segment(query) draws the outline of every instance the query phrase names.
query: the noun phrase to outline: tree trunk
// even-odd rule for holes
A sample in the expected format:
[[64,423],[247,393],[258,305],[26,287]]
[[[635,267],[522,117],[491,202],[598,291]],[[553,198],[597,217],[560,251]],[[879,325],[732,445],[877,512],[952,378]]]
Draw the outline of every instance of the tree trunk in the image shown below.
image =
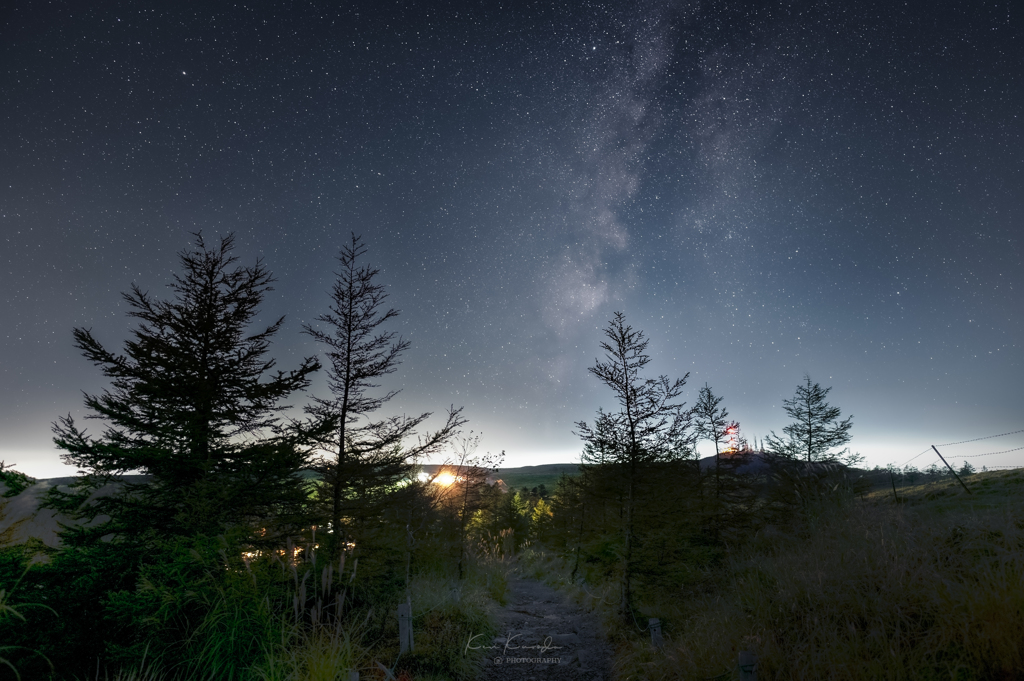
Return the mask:
[[625,529],[621,601],[620,605],[624,621],[628,623],[632,616],[631,570],[632,566],[633,524],[636,471],[635,452],[630,463],[630,470],[626,508]]
[[343,549],[343,540],[341,536],[341,506],[343,486],[342,472],[345,459],[345,447],[344,442],[345,434],[344,413],[342,419],[342,424],[339,430],[339,449],[332,491],[332,540],[333,546],[329,547],[332,559],[339,559]]

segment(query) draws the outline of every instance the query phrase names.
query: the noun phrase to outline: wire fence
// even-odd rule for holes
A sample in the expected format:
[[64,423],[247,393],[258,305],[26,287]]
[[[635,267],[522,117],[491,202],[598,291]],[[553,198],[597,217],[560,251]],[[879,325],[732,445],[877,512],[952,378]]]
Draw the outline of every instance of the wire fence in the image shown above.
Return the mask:
[[[1016,452],[1024,450],[1024,445],[994,451],[970,454],[944,451],[938,456],[925,460],[927,464],[917,464],[924,468],[910,467],[911,463],[928,453],[939,454],[938,447],[947,448],[987,440],[1011,436],[1024,433],[1024,429],[1017,430],[931,446],[911,457],[898,467],[891,464],[882,469],[876,469],[867,473],[873,477],[891,474],[903,477],[916,474],[931,474],[940,473],[948,476],[951,470],[955,470],[954,463],[961,464],[959,472],[968,473],[977,471],[976,466],[967,460]],[[982,465],[980,470],[1002,470],[1024,468],[1024,463],[1016,464]]]

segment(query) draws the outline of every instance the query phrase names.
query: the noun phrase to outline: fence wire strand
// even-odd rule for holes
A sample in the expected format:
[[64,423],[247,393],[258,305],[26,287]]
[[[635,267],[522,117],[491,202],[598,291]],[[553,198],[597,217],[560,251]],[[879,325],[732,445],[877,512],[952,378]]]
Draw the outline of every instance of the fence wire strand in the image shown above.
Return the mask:
[[[1001,437],[1022,433],[1024,433],[1024,428],[1016,431],[986,436],[955,442],[936,445],[934,447],[947,447]],[[974,455],[946,455],[950,459],[960,459],[973,458],[1024,450],[1024,446],[1011,449]],[[914,460],[928,452],[933,451],[931,446],[909,459],[895,470],[903,469]],[[1012,468],[1017,466],[1000,466],[1005,468],[1008,467]]]
[[904,467],[912,461],[922,455],[932,450],[931,449],[930,447],[929,447],[913,457],[904,463],[901,467],[902,468]]
[[934,445],[940,447],[946,447],[989,439],[997,438],[1020,433],[1024,433],[1024,429],[996,435],[987,436],[966,440],[957,442]]
[[948,458],[953,459],[960,459],[973,458],[1017,451],[1024,450],[1024,446],[1006,450],[972,455],[954,455]]

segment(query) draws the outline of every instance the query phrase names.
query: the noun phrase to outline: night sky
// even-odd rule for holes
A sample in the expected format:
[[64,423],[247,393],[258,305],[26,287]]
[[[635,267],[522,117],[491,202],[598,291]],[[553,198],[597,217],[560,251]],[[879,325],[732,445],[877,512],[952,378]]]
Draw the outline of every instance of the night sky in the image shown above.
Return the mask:
[[[689,375],[687,402],[708,382],[750,440],[787,425],[781,405],[807,373],[854,422],[852,447],[872,464],[903,463],[929,446],[1024,429],[1024,43],[1024,8],[1011,0],[960,2],[521,2],[117,3],[8,2],[0,12],[0,458],[39,478],[67,474],[51,441],[50,424],[63,413],[83,417],[81,391],[99,392],[105,380],[72,346],[72,328],[87,327],[110,349],[119,349],[132,323],[119,296],[134,282],[160,296],[197,230],[209,239],[234,231],[243,264],[262,258],[278,279],[261,319],[288,315],[272,350],[282,369],[319,350],[300,328],[325,310],[337,253],[352,231],[362,235],[401,316],[391,327],[413,343],[388,385],[404,389],[382,414],[436,412],[461,404],[485,451],[507,450],[506,466],[575,461],[581,448],[572,424],[615,405],[610,391],[589,374],[607,321],[617,309],[650,338],[651,374]],[[1024,433],[947,448],[953,458],[1022,447]],[[971,459],[980,465],[1024,465],[1022,451]],[[325,395],[324,375],[310,390]]]

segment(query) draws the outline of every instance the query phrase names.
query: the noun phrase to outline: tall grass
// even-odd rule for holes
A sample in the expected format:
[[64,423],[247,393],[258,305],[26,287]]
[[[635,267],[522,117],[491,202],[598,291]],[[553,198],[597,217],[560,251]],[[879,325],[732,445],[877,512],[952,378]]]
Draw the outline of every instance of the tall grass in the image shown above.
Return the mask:
[[618,661],[624,678],[704,679],[735,670],[738,651],[751,648],[759,655],[759,679],[955,679],[959,680],[1024,678],[1024,521],[1019,511],[1004,507],[936,511],[933,504],[868,503],[821,506],[799,525],[759,534],[749,544],[733,551],[721,565],[707,574],[704,592],[681,593],[657,611],[667,622],[668,644],[661,652],[635,637]]
[[[330,601],[330,566],[300,578],[293,569],[294,603],[306,603],[304,612],[299,612],[282,628],[279,642],[266,647],[262,662],[254,667],[254,678],[264,681],[331,681],[348,678],[344,675],[350,669],[375,679],[385,667],[400,677],[443,679],[475,679],[480,671],[481,656],[476,652],[466,655],[466,642],[476,634],[493,635],[495,599],[502,598],[507,584],[507,560],[491,552],[472,550],[463,581],[455,580],[450,563],[439,561],[423,563],[411,577],[405,590],[376,595],[371,602],[363,602],[359,609],[343,612],[337,601]],[[398,603],[407,600],[413,605],[414,650],[400,653],[396,611]],[[339,584],[344,573],[346,585],[351,586],[349,578],[355,572],[346,572],[343,562],[337,573]],[[360,579],[374,579],[363,571]],[[315,555],[308,552],[307,561]]]
[[[494,635],[495,598],[504,598],[509,566],[505,557],[493,551],[473,552],[462,582],[454,578],[452,560],[419,564],[407,584],[392,579],[403,568],[379,560],[360,563],[348,555],[329,563],[317,555],[312,540],[304,550],[292,546],[254,556],[223,537],[187,539],[168,546],[143,567],[136,587],[106,594],[93,607],[96,625],[115,628],[124,634],[94,649],[96,657],[73,669],[59,668],[57,678],[126,681],[322,681],[346,679],[348,671],[360,671],[364,678],[378,678],[383,666],[398,675],[405,671],[416,678],[475,679],[480,670],[479,653],[466,654],[466,643],[473,635]],[[415,648],[411,653],[399,654],[396,606],[408,598],[413,604]],[[0,594],[0,620],[23,619],[24,604],[10,603],[10,583]],[[10,664],[0,663],[14,679],[22,672],[28,649],[20,648]],[[46,564],[47,578],[35,586],[39,590],[59,577],[55,565]],[[49,641],[44,624],[38,625],[35,640]],[[58,599],[47,591],[32,592],[58,606]],[[37,663],[29,677],[44,678]]]
[[[9,590],[0,588],[0,622],[7,620],[17,620],[23,623],[27,620],[21,610],[27,607],[33,605],[51,610],[48,606],[37,604],[24,604],[20,606],[16,606],[10,603],[11,596],[18,587],[28,571],[27,567],[22,575]],[[21,680],[21,674],[13,663],[2,655],[8,651],[19,650],[25,650],[42,658],[52,669],[53,665],[45,655],[25,648],[21,646],[0,645],[0,667],[5,667],[11,670],[17,679]]]
[[517,570],[518,558],[516,551],[516,539],[514,530],[509,528],[494,534],[486,530],[479,534],[471,545],[469,552],[472,570],[468,578],[467,583],[483,586],[491,598],[500,605],[507,604],[507,592],[510,575]]
[[345,678],[345,672],[359,669],[369,656],[369,651],[362,643],[360,622],[351,622],[308,627],[291,623],[283,628],[279,644],[266,647],[262,661],[255,666],[253,676],[261,681],[332,681]]

